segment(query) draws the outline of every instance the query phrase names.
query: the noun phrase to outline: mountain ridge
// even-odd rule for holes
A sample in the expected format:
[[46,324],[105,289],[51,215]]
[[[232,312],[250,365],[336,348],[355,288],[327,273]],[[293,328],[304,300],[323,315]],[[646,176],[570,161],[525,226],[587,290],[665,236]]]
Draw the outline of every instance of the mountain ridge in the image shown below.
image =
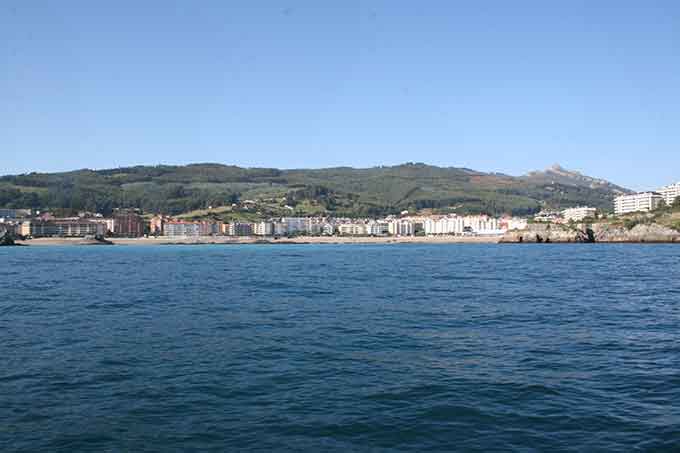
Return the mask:
[[576,171],[566,169],[559,164],[555,164],[544,170],[532,171],[522,176],[529,179],[549,181],[553,182],[557,181],[562,182],[566,180],[576,184],[585,185],[592,188],[599,187],[609,187],[614,191],[623,194],[629,193],[632,191],[625,188],[614,184],[604,179],[588,176]]
[[400,165],[363,168],[341,167],[306,169],[249,168],[216,163],[197,163],[186,165],[136,166],[98,170],[84,169],[55,173],[30,173],[0,177],[0,206],[48,209],[63,208],[107,213],[118,207],[140,207],[146,211],[173,214],[214,206],[238,204],[245,200],[261,201],[266,207],[264,214],[290,213],[291,208],[298,213],[358,216],[384,215],[405,210],[433,210],[437,212],[530,214],[544,208],[558,208],[587,205],[609,210],[614,197],[629,190],[604,180],[588,176],[556,166],[518,176],[485,172],[459,167],[442,167],[420,163],[408,162]]

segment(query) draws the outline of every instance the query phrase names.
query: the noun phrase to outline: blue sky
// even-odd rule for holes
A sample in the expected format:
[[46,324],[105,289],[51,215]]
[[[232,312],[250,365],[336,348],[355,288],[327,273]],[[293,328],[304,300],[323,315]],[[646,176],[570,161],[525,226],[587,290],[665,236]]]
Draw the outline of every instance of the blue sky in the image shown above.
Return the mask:
[[425,1],[376,0],[308,1],[118,1],[114,2],[6,0],[0,6],[0,173],[117,167],[135,164],[218,162],[248,166],[282,167],[369,166],[411,161],[520,174],[556,163],[639,190],[680,180],[680,1]]

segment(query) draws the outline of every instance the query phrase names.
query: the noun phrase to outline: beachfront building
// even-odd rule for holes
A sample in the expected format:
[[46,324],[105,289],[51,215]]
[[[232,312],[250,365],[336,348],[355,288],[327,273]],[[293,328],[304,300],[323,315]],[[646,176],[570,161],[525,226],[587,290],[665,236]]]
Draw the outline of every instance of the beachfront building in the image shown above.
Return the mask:
[[465,224],[463,217],[455,216],[448,216],[446,217],[437,217],[427,218],[423,220],[423,229],[426,235],[454,235],[463,233]]
[[253,234],[257,236],[272,236],[274,233],[274,224],[271,222],[260,222],[254,224]]
[[196,237],[200,236],[200,225],[197,223],[181,221],[169,221],[165,223],[163,229],[163,235],[169,237]]
[[501,232],[499,219],[485,215],[478,216],[468,216],[464,217],[464,231],[471,231],[476,234],[485,235],[494,235],[502,233]]
[[285,236],[287,233],[287,228],[285,223],[281,222],[274,222],[273,225],[274,236]]
[[381,221],[369,221],[366,225],[366,234],[373,236],[383,236],[389,234],[389,228],[388,223]]
[[229,236],[249,236],[253,235],[254,224],[250,223],[233,222],[229,224]]
[[36,219],[22,223],[21,229],[22,233],[28,232],[29,234],[22,234],[22,236],[42,237],[74,237],[97,236],[103,236],[106,232],[104,223],[80,218],[57,218],[59,219],[43,220]]
[[113,234],[113,233],[115,230],[115,219],[111,218],[108,218],[104,219],[104,224],[105,222],[107,234]]
[[316,217],[311,217],[307,219],[305,230],[307,234],[314,235],[319,235],[323,234],[324,228],[326,224],[326,220],[324,218]]
[[221,222],[207,221],[199,222],[199,235],[204,236],[215,236],[221,234]]
[[141,237],[144,235],[145,223],[142,217],[132,210],[119,210],[114,216],[113,232],[115,236],[122,237]]
[[616,198],[614,203],[615,207],[615,214],[619,215],[634,212],[647,212],[656,209],[664,199],[662,195],[656,192],[643,192],[634,194],[620,196]]
[[164,231],[164,226],[168,219],[161,215],[157,216],[154,216],[150,221],[149,231],[151,235],[163,235]]
[[368,230],[366,224],[358,222],[352,223],[345,223],[338,225],[338,233],[343,236],[347,235],[348,236],[364,236],[368,234]]
[[0,219],[0,234],[7,232],[13,235],[22,236],[26,236],[30,235],[30,229],[26,234],[22,234],[23,229],[22,228],[23,222],[1,218]]
[[596,208],[584,207],[578,207],[566,209],[562,211],[562,216],[565,221],[574,221],[576,222],[584,220],[586,218],[593,218],[596,216],[597,210]]
[[669,206],[673,204],[677,198],[680,198],[680,182],[673,184],[661,188],[658,192],[663,198],[666,204]]
[[398,219],[390,221],[388,225],[388,234],[395,236],[413,236],[415,233],[415,223],[409,220]]
[[24,221],[16,225],[16,233],[18,236],[27,237],[31,235],[31,221]]
[[285,217],[281,219],[281,223],[285,225],[285,234],[307,233],[308,219],[303,217]]

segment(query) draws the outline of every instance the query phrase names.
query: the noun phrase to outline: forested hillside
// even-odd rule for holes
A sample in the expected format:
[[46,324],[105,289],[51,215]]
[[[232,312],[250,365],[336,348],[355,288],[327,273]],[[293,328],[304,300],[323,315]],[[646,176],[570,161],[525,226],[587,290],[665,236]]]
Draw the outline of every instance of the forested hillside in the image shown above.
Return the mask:
[[83,170],[60,173],[37,173],[0,177],[0,207],[50,209],[61,208],[109,213],[117,207],[138,207],[147,212],[176,214],[212,206],[220,206],[249,201],[267,203],[274,215],[278,207],[286,214],[292,206],[298,212],[326,213],[331,215],[370,216],[395,213],[405,209],[417,210],[430,209],[441,212],[530,214],[544,208],[561,208],[579,205],[587,205],[609,210],[614,196],[627,190],[608,183],[561,169],[559,173],[539,172],[520,177],[481,172],[462,168],[446,168],[411,163],[397,166],[361,169],[347,168],[282,170],[261,168],[245,168],[215,164],[196,164],[184,166],[142,166],[95,171]]

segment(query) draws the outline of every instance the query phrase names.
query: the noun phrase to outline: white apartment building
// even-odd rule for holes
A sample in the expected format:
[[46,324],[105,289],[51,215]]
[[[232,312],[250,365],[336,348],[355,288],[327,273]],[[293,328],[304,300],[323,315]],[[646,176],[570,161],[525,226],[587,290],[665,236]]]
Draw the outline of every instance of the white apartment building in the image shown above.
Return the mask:
[[425,218],[423,222],[423,228],[426,235],[451,235],[462,234],[466,232],[472,232],[478,234],[501,234],[501,225],[498,219],[484,215],[478,216],[467,216],[463,217],[459,216],[435,217]]
[[367,235],[380,236],[388,234],[389,230],[389,225],[385,222],[379,222],[371,221],[366,224]]
[[672,205],[677,198],[680,197],[680,182],[673,184],[663,187],[657,192],[660,193],[664,200],[667,205]]
[[628,213],[641,211],[642,212],[647,212],[656,209],[664,198],[662,195],[656,192],[644,192],[635,194],[620,196],[615,199],[615,214],[619,215]]
[[367,235],[367,226],[362,223],[347,223],[338,225],[338,231],[340,235],[347,235],[360,236]]
[[411,236],[415,234],[415,225],[413,222],[406,220],[394,220],[388,223],[388,234],[396,236]]
[[596,208],[584,207],[578,207],[566,209],[562,211],[562,217],[567,221],[581,221],[586,218],[590,217],[591,218],[595,217],[597,210]]
[[499,234],[500,227],[500,223],[498,219],[484,215],[480,216],[468,216],[464,217],[464,227],[470,228],[474,233],[481,234]]
[[272,236],[274,233],[274,224],[271,222],[260,222],[254,224],[253,230],[253,234],[259,236]]
[[276,236],[283,236],[287,234],[287,228],[285,223],[281,222],[274,222],[273,225],[273,234]]
[[165,224],[163,232],[164,236],[173,237],[196,237],[200,236],[200,225],[197,223],[177,221],[172,221]]
[[285,226],[287,234],[300,233],[307,233],[308,219],[303,217],[286,217],[281,219],[281,221]]
[[465,222],[463,217],[453,216],[455,217],[432,218],[428,218],[423,221],[423,228],[426,235],[443,235],[462,234],[465,226]]

